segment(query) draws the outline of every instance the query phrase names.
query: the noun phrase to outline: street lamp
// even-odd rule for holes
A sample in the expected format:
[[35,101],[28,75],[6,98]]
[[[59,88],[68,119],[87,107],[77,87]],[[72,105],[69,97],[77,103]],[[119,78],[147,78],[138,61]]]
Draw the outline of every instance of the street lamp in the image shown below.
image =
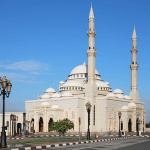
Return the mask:
[[90,102],[88,102],[86,103],[86,107],[88,114],[88,127],[87,136],[87,140],[90,140],[90,131],[89,127],[90,121],[90,112],[92,104],[91,106]]
[[120,112],[118,113],[119,119],[119,133],[118,137],[121,137],[120,126],[120,120],[122,113]]
[[3,95],[3,123],[1,135],[1,142],[0,147],[2,148],[6,148],[7,147],[6,138],[6,134],[5,130],[7,129],[7,126],[5,126],[5,94],[7,98],[8,98],[11,91],[12,83],[11,85],[10,80],[7,80],[5,75],[4,77],[3,75],[3,77],[2,81],[0,76],[0,91],[2,87],[3,89],[1,92],[0,96]]

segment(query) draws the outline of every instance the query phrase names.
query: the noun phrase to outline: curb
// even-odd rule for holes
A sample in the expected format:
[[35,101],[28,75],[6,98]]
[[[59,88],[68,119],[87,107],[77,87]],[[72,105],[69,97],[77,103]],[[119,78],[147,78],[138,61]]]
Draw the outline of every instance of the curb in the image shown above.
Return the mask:
[[[7,140],[13,139],[20,140],[18,139],[31,138],[36,138],[49,137],[61,137],[58,135],[44,135],[38,136],[34,135],[36,136],[19,136],[21,137],[18,136],[10,138],[11,137],[7,137]],[[116,136],[117,138],[118,135],[110,135],[111,137],[115,137]],[[143,137],[149,137],[149,135],[142,135],[144,136],[140,135]],[[73,135],[66,135],[66,137],[72,137]],[[79,136],[81,137],[85,137],[85,135],[81,135]],[[78,137],[79,135],[74,135],[74,136]],[[129,137],[132,135],[125,135]],[[136,135],[133,135],[133,137],[136,137]],[[125,137],[123,134],[122,137]]]
[[40,149],[44,149],[54,147],[66,146],[71,145],[85,144],[90,143],[101,142],[115,140],[123,139],[128,138],[134,138],[132,137],[123,137],[121,138],[113,138],[105,139],[97,140],[93,140],[81,142],[68,143],[60,144],[48,145],[44,146],[40,146],[26,147],[17,148],[7,149],[10,150],[25,150]]

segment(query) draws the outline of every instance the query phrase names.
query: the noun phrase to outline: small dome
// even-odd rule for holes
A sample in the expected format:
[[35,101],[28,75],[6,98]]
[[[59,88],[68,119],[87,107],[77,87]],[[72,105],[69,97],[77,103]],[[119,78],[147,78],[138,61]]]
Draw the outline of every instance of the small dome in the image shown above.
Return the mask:
[[55,93],[50,97],[55,98],[53,97],[57,98],[60,98],[62,96],[58,93]]
[[49,88],[44,92],[47,93],[55,93],[56,91],[52,88],[51,87]]
[[116,89],[112,92],[115,94],[123,94],[123,93],[120,89]]
[[62,95],[62,97],[72,97],[73,95],[69,92],[64,92]]
[[63,81],[58,82],[61,84],[65,82]]
[[77,87],[82,87],[82,85],[78,82],[74,80],[67,80],[63,85],[62,87],[67,87],[72,86],[70,87],[74,86]]
[[132,102],[128,104],[128,107],[132,107],[137,105],[136,104]]
[[131,100],[131,98],[129,96],[125,95],[124,98],[127,99]]
[[59,108],[59,106],[58,105],[54,105],[50,108]]
[[122,109],[129,109],[127,105],[126,107],[125,105],[120,108]]
[[40,97],[43,99],[49,99],[50,97],[50,95],[49,94],[45,94]]
[[44,102],[40,105],[45,105],[43,106],[48,105],[50,104],[48,102]]
[[124,96],[120,94],[120,96],[118,93],[117,97],[120,98],[124,98]]
[[105,84],[109,85],[109,82],[105,82]]
[[108,92],[107,97],[118,97],[113,93],[109,93]]
[[[70,75],[75,74],[81,74],[82,73],[83,74],[88,73],[88,67],[85,63],[84,61],[83,65],[80,65],[76,67],[71,71]],[[99,74],[97,70],[95,68],[95,74]]]
[[102,81],[96,81],[96,85],[99,87],[108,87],[110,86]]

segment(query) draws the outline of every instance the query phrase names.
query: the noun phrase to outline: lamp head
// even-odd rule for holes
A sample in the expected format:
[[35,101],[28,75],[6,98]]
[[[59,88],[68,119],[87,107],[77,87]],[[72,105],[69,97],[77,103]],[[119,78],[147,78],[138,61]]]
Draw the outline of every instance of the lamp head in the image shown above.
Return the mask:
[[122,113],[120,112],[119,111],[118,116],[121,117]]
[[0,90],[2,87],[2,81],[0,76]]
[[10,93],[11,91],[12,83],[11,85],[10,80],[8,80],[7,85],[7,92]]
[[6,76],[3,76],[2,83],[2,88],[5,89],[7,85],[7,81]]
[[89,108],[90,111],[91,110],[91,106],[93,106],[89,103],[91,102],[87,102],[86,105],[87,112]]

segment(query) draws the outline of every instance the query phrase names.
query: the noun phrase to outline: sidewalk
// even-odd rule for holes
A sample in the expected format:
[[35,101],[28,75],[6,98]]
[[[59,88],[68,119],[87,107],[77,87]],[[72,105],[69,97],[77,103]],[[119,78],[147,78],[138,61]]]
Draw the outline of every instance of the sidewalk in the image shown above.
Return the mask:
[[35,143],[31,143],[16,145],[11,145],[11,147],[0,149],[3,150],[24,150],[29,149],[27,150],[32,149],[40,149],[44,148],[42,149],[53,147],[65,146],[70,145],[83,144],[97,142],[101,142],[113,140],[116,140],[128,138],[133,138],[133,136],[126,136],[124,137],[119,138],[117,137],[104,137],[96,139],[88,140],[84,139],[79,141],[80,140],[75,140],[61,141],[49,142]]

